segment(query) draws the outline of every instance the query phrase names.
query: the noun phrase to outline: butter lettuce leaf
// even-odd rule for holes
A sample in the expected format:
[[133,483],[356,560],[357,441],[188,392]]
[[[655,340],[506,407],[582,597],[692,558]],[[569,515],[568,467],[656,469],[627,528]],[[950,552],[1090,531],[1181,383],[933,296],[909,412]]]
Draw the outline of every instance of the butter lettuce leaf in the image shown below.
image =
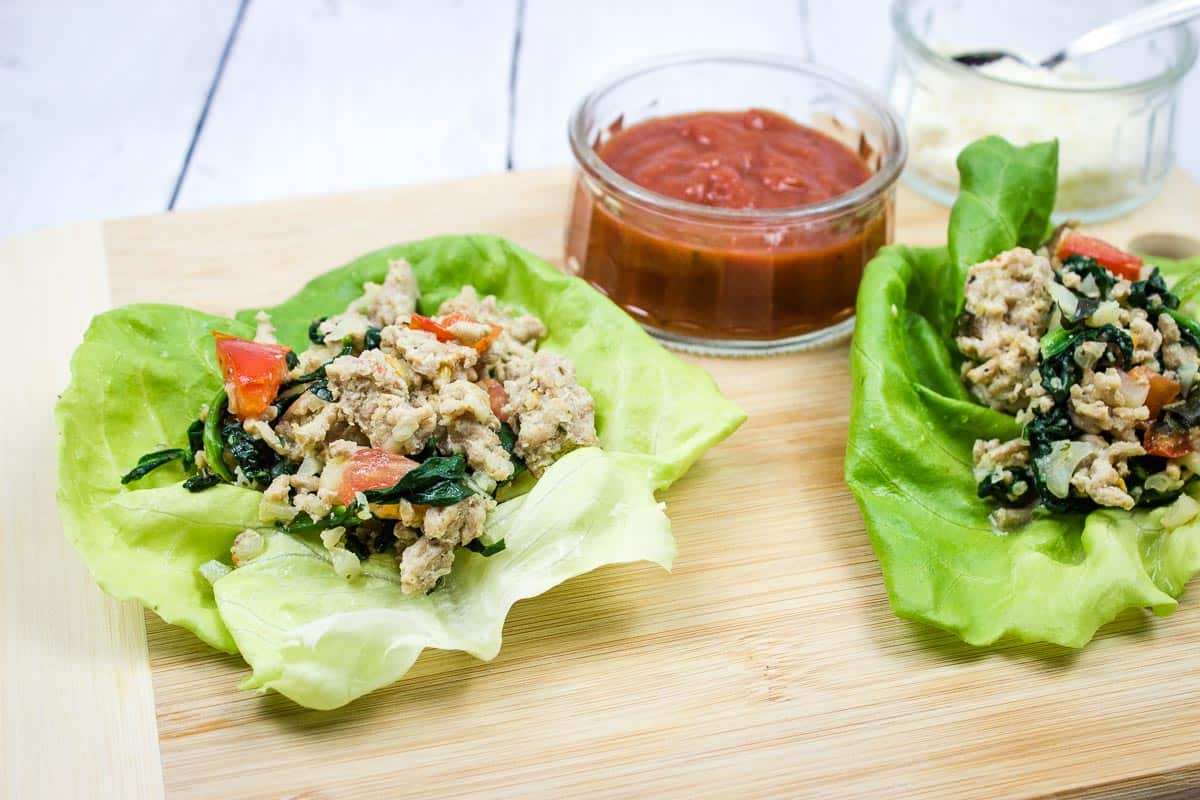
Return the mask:
[[118,480],[144,453],[166,447],[185,447],[187,427],[220,386],[210,331],[217,330],[241,336],[253,336],[252,326],[177,306],[133,304],[95,317],[72,359],[72,380],[55,407],[59,431],[58,503],[66,534],[102,587],[115,597],[140,601],[170,623],[185,626],[214,647],[231,652],[237,647],[217,612],[211,587],[196,570],[209,559],[228,559],[229,543],[241,529],[257,524],[258,493],[225,485],[195,495],[179,486],[186,474],[180,465],[164,466],[126,488]]
[[[976,496],[971,453],[975,438],[1013,438],[1022,432],[1014,418],[974,403],[960,381],[952,334],[966,267],[1018,244],[1035,246],[1047,226],[1052,205],[1056,152],[1043,144],[1018,149],[992,138],[965,150],[959,165],[972,164],[974,172],[963,171],[964,194],[951,217],[950,240],[959,244],[954,256],[948,248],[887,247],[868,265],[858,297],[857,325],[851,349],[852,409],[844,474],[861,510],[896,614],[951,630],[970,644],[985,645],[1007,638],[1080,647],[1104,624],[1128,608],[1149,608],[1162,615],[1172,613],[1187,580],[1200,570],[1200,519],[1168,532],[1160,522],[1166,509],[1133,511],[1103,510],[1086,515],[1038,515],[1029,525],[1007,535],[996,532],[987,517],[994,506]],[[1168,275],[1183,275],[1200,263],[1163,264]],[[1021,190],[1013,184],[1019,174],[1037,182]],[[1188,491],[1200,498],[1200,487]]]
[[960,193],[951,213],[948,236],[949,254],[954,265],[964,271],[972,265],[1018,245],[1034,249],[1047,237],[1057,189],[1058,142],[1054,141],[1016,147],[999,136],[990,136],[971,144],[960,153],[956,163],[960,174]]
[[269,533],[267,552],[214,583],[220,612],[254,671],[242,688],[275,690],[310,708],[335,708],[402,677],[425,647],[462,650],[487,661],[499,652],[504,619],[515,601],[540,594],[568,579],[607,564],[646,560],[670,569],[675,550],[669,522],[637,467],[630,470],[621,457],[593,447],[569,453],[545,473],[530,493],[502,504],[489,520],[487,539],[505,539],[507,549],[488,558],[460,550],[451,573],[436,592],[419,596],[403,595],[394,559],[374,557],[365,564],[365,574],[348,582],[335,575],[320,541]]
[[[489,519],[485,540],[506,539],[507,550],[488,558],[462,550],[442,590],[416,599],[400,593],[395,566],[377,556],[367,563],[365,576],[348,582],[335,576],[318,542],[263,529],[257,518],[260,493],[227,485],[192,494],[180,486],[186,472],[176,463],[124,487],[118,481],[144,452],[186,445],[186,428],[220,385],[211,338],[213,329],[250,337],[255,308],[234,321],[175,306],[135,304],[96,317],[72,360],[72,378],[56,409],[59,428],[59,505],[66,533],[104,589],[117,597],[138,600],[170,622],[184,626],[217,649],[240,651],[254,669],[246,687],[279,690],[306,706],[332,708],[401,677],[424,647],[463,649],[484,659],[495,656],[505,615],[513,603],[603,564],[645,560],[670,568],[674,550],[668,520],[653,495],[682,476],[701,453],[730,434],[746,416],[720,393],[707,373],[672,356],[594,289],[500,238],[472,236],[431,239],[379,251],[313,280],[294,298],[271,310],[281,341],[302,349],[310,320],[342,311],[368,280],[381,280],[391,259],[406,258],[414,264],[428,312],[466,283],[543,319],[551,332],[543,346],[569,356],[595,400],[600,445],[568,455],[548,471],[529,493],[503,503]],[[200,565],[213,559],[228,563],[230,542],[244,528],[261,528],[268,537],[267,554],[211,584],[198,573]]]

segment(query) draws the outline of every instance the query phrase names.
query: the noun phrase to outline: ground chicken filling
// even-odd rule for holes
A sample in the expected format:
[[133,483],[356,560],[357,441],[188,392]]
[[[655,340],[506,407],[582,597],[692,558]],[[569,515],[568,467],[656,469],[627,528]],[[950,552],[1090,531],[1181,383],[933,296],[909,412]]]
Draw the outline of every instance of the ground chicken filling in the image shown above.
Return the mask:
[[[404,593],[429,593],[451,569],[457,550],[464,547],[489,556],[505,545],[481,540],[497,489],[527,470],[536,478],[571,449],[597,444],[592,396],[577,380],[570,360],[537,347],[546,327],[534,316],[513,314],[469,286],[443,303],[434,318],[417,314],[419,292],[413,271],[405,261],[395,261],[382,284],[366,283],[365,293],[342,314],[313,321],[309,331],[310,346],[299,354],[277,344],[269,316],[260,313],[254,342],[217,333],[217,354],[225,380],[224,391],[189,430],[190,450],[166,450],[144,456],[126,482],[178,456],[192,461],[197,472],[184,485],[194,492],[225,481],[262,490],[261,522],[289,532],[318,534],[338,574],[351,579],[371,554],[389,554],[397,559]],[[266,540],[255,530],[239,534],[230,552],[235,568],[261,554]]]
[[1200,469],[1200,390],[1195,391],[1200,325],[1179,311],[1180,299],[1171,292],[1159,270],[1110,245],[1064,226],[1037,252],[1017,247],[970,268],[964,290],[964,307],[957,324],[956,343],[965,359],[960,370],[965,386],[979,402],[1015,416],[1025,425],[1022,437],[1006,441],[995,439],[975,441],[973,457],[979,496],[998,504],[992,520],[1004,530],[1028,521],[1037,505],[1061,513],[1085,512],[1101,506],[1129,509],[1163,504],[1179,496],[1188,480]]

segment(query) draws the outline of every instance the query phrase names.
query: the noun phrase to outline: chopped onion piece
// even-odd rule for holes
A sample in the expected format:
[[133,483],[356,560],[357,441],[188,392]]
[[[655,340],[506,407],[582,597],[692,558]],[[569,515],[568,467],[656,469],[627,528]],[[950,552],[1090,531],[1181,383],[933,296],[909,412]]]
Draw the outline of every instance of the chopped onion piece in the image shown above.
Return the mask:
[[1145,405],[1149,392],[1149,381],[1136,381],[1128,372],[1120,371],[1121,382],[1120,393],[1126,407],[1135,408]]
[[1074,361],[1083,369],[1091,369],[1104,354],[1108,346],[1104,342],[1096,341],[1084,342],[1077,346],[1073,354]]
[[1080,463],[1095,453],[1097,448],[1094,444],[1078,441],[1061,440],[1053,442],[1049,453],[1036,461],[1048,490],[1058,498],[1067,498],[1070,488],[1070,481]]
[[252,529],[245,529],[235,537],[231,550],[231,554],[234,567],[238,567],[258,556],[265,550],[266,543],[264,537],[259,532]]
[[1089,274],[1080,281],[1079,291],[1087,297],[1096,298],[1100,297],[1100,291],[1093,274]]
[[347,528],[339,526],[327,529],[321,532],[320,537],[324,546],[329,550],[333,550],[340,544]]
[[1062,328],[1062,314],[1060,309],[1057,305],[1053,305],[1047,329],[1047,333],[1052,333]]
[[484,495],[492,495],[495,491],[497,487],[497,482],[489,476],[480,472],[474,472],[467,476],[465,483],[479,494]]
[[1173,479],[1165,472],[1159,472],[1151,475],[1145,480],[1143,485],[1149,489],[1163,494],[1167,494],[1182,488],[1184,482],[1180,479]]
[[1119,319],[1119,305],[1114,301],[1104,301],[1099,304],[1097,309],[1086,321],[1088,326],[1093,327],[1099,327],[1109,324],[1116,324]]
[[348,580],[361,574],[362,572],[362,566],[359,560],[355,555],[344,548],[340,547],[336,547],[331,550],[331,558],[334,571],[338,576]]
[[1177,379],[1181,388],[1181,395],[1186,398],[1197,376],[1198,366],[1196,362],[1189,362],[1180,365],[1176,371]]
[[278,521],[286,523],[290,522],[298,515],[299,510],[287,502],[273,502],[264,497],[259,506],[259,518],[261,522],[272,523]]
[[1057,282],[1053,281],[1049,283],[1049,291],[1064,316],[1069,320],[1074,318],[1078,305],[1078,298],[1073,292]]

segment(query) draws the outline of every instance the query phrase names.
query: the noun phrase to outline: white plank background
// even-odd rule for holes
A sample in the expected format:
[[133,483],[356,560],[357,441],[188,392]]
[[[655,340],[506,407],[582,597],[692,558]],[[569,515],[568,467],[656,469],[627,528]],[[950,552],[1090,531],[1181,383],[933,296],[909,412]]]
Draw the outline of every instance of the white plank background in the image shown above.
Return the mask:
[[[564,132],[569,109],[603,76],[636,61],[676,51],[722,47],[775,51],[828,63],[882,89],[892,48],[885,0],[481,0],[102,0],[0,0],[0,238],[47,226],[90,219],[436,180],[569,162]],[[1200,178],[1200,141],[1187,133],[1200,125],[1200,72],[1187,80],[1180,115],[1180,163]]]

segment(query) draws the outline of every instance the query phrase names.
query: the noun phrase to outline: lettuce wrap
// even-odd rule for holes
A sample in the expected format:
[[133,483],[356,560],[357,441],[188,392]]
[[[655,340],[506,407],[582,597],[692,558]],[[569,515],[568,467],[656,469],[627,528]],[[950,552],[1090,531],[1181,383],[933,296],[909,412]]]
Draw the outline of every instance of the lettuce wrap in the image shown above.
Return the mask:
[[[541,347],[566,355],[594,399],[600,447],[577,450],[555,463],[527,493],[502,503],[488,520],[487,537],[506,541],[507,549],[489,558],[461,550],[441,588],[427,596],[402,595],[394,559],[375,555],[364,563],[364,574],[348,582],[335,574],[319,538],[276,532],[258,520],[259,492],[226,484],[193,494],[180,486],[187,473],[177,464],[160,468],[129,489],[119,477],[147,450],[185,445],[185,425],[221,386],[210,332],[252,337],[255,308],[226,319],[179,306],[141,304],[120,308],[96,317],[72,359],[72,379],[55,409],[60,431],[58,501],[66,533],[101,586],[115,597],[140,601],[170,624],[182,625],[219,650],[241,653],[253,670],[242,688],[273,689],[310,708],[331,709],[402,677],[425,647],[462,650],[487,660],[498,653],[505,616],[514,603],[604,564],[647,560],[670,569],[675,551],[668,518],[654,494],[678,480],[704,451],[734,432],[746,415],[721,395],[707,373],[668,354],[623,312],[585,283],[500,238],[454,235],[382,249],[317,278],[271,312],[280,342],[303,350],[310,320],[340,312],[362,293],[365,281],[381,281],[391,259],[409,260],[422,290],[421,312],[430,313],[465,284],[544,320],[549,332]],[[200,566],[214,559],[229,564],[231,540],[245,528],[259,529],[268,541],[264,555],[210,583],[199,573]]]
[[[844,475],[859,505],[896,614],[950,630],[970,644],[987,645],[1005,637],[1079,647],[1089,642],[1098,628],[1128,608],[1148,608],[1163,616],[1173,612],[1188,580],[1200,570],[1200,519],[1169,531],[1161,522],[1168,510],[1098,510],[1088,514],[1038,514],[1031,523],[1005,536],[988,522],[992,505],[978,497],[972,469],[972,445],[977,438],[1009,439],[1022,434],[1014,418],[975,403],[961,381],[953,332],[968,267],[1018,245],[1036,249],[1048,234],[1055,196],[1058,148],[1054,142],[1018,147],[992,136],[970,146],[960,155],[961,193],[951,213],[947,248],[887,247],[867,267],[858,297],[857,324],[850,357],[854,393]],[[1155,260],[1183,300],[1182,310],[1194,316],[1200,309],[1200,276],[1193,263]],[[1186,492],[1200,498],[1200,488],[1193,484]]]

